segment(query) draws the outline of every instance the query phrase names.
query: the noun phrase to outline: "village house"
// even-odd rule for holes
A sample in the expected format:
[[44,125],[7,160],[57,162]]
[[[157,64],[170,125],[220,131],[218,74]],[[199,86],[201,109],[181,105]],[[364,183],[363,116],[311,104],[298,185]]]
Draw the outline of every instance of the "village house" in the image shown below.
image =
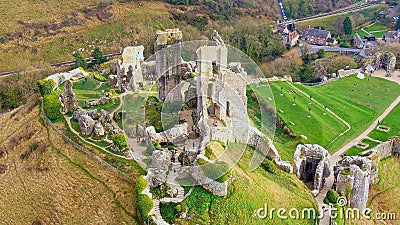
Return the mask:
[[310,44],[323,45],[332,45],[336,44],[336,42],[332,37],[330,31],[320,29],[312,28],[308,28],[304,33],[302,36],[304,40],[307,40]]
[[278,29],[282,37],[283,41],[284,44],[289,46],[291,47],[295,46],[300,36],[293,22],[292,24],[284,25],[279,27]]
[[390,31],[385,34],[382,36],[382,40],[388,43],[400,43],[400,30],[396,30],[398,31]]

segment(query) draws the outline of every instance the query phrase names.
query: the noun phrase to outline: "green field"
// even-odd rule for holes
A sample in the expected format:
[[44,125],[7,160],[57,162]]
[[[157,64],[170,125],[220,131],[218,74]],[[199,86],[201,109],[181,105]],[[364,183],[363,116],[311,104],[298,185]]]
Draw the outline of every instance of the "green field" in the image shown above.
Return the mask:
[[358,25],[353,22],[353,26],[356,25],[356,26],[364,24],[372,19],[374,12],[384,10],[387,6],[379,4],[380,5],[375,5],[355,12],[336,15],[311,20],[298,23],[297,26],[299,29],[304,30],[308,28],[309,26],[313,27],[320,26],[327,30],[331,31],[333,35],[338,35],[343,33],[343,22],[344,18],[349,17],[354,21],[357,16]]
[[390,29],[383,25],[379,23],[374,23],[366,27],[364,27],[364,31],[360,29],[353,31],[352,35],[355,35],[353,34],[358,33],[360,36],[362,38],[367,35],[369,35],[368,33],[375,36],[375,37],[380,38],[390,30]]
[[391,129],[388,133],[376,130],[372,131],[368,136],[374,139],[384,141],[388,139],[389,137],[396,136],[400,131],[400,104],[398,104],[388,115],[388,116],[379,123],[382,125],[388,125]]
[[[331,110],[350,124],[351,129],[342,136],[339,135],[347,130],[347,126],[329,113],[324,114],[324,108],[313,102],[309,105],[310,99],[299,92],[293,93],[294,88],[287,83],[283,82],[273,82],[269,88],[266,83],[253,85],[252,88],[257,95],[266,100],[271,102],[270,87],[275,95],[274,99],[278,115],[293,132],[297,134],[297,137],[291,137],[286,134],[279,128],[276,129],[274,143],[280,154],[283,160],[291,160],[296,147],[299,143],[306,143],[319,144],[325,147],[332,152],[357,136],[370,126],[371,122],[375,120],[391,103],[397,97],[400,90],[400,86],[396,83],[379,78],[373,77],[369,79],[361,80],[354,76],[350,76],[324,85],[313,87],[308,87],[301,84],[293,84],[298,88],[304,91],[324,106]],[[400,108],[398,105],[386,120],[389,125],[395,127],[396,120],[395,115],[399,115]],[[257,126],[258,124],[257,118],[260,115],[249,102],[248,105],[250,117]],[[379,140],[384,139],[397,133],[395,128],[390,134],[376,134],[385,136],[381,138],[377,138],[374,131],[371,137]],[[349,154],[355,155],[364,150],[355,147],[349,150]],[[299,135],[305,135],[307,140],[301,139]],[[296,105],[293,105],[294,101],[293,96],[296,96]],[[310,117],[308,117],[308,109],[311,108]],[[281,86],[283,89],[281,97]]]
[[[279,117],[283,119],[288,127],[298,135],[296,136],[304,135],[307,137],[306,143],[315,143],[326,147],[337,135],[346,130],[347,127],[339,120],[328,113],[325,114],[324,108],[314,103],[310,104],[310,99],[300,93],[293,93],[293,88],[288,84],[284,82],[272,82],[271,88],[275,97],[274,99]],[[260,97],[265,98],[264,94],[269,87],[264,84],[264,85],[258,87],[254,86],[253,89]],[[309,108],[311,108],[310,117],[308,117]],[[283,88],[282,92],[283,96],[280,96],[281,88]],[[294,97],[296,97],[295,101],[295,105],[293,105],[294,101]]]
[[364,31],[360,29],[357,30],[353,31],[352,36],[356,33],[358,33],[361,38],[365,38],[363,37],[369,34]]
[[374,23],[367,27],[365,27],[365,30],[368,32],[383,31],[390,30],[387,27],[379,23]]
[[316,100],[325,105],[334,112],[349,123],[351,127],[350,131],[340,137],[333,143],[329,147],[330,150],[335,150],[342,146],[347,142],[359,135],[363,131],[368,128],[375,119],[393,102],[400,92],[400,86],[396,83],[379,78],[373,77],[369,79],[360,80],[354,76],[350,76],[328,84],[314,87],[309,87],[299,84],[294,84],[300,89],[313,96]]
[[367,139],[362,140],[363,143],[368,144],[370,144],[368,145],[370,146],[365,149],[358,148],[354,146],[350,148],[350,149],[345,152],[345,154],[352,156],[354,156],[358,155],[363,152],[367,150],[371,149],[378,145],[380,143]]

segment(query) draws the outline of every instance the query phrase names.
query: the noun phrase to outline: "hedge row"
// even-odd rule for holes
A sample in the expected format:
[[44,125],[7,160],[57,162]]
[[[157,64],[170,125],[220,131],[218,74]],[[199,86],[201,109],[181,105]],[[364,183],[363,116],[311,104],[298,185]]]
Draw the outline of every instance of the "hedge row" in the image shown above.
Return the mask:
[[146,194],[142,194],[143,190],[147,187],[148,183],[148,180],[144,178],[143,174],[142,176],[140,176],[136,182],[136,191],[137,197],[138,211],[142,221],[146,221],[149,220],[148,214],[153,207],[154,206],[153,203],[152,199],[147,195]]

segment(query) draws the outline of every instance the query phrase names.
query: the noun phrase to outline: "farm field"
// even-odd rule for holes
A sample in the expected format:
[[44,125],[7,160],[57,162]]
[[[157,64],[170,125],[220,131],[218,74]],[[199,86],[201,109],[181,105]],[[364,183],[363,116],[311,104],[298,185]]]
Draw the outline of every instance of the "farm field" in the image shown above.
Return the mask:
[[350,131],[340,137],[333,143],[329,146],[329,150],[334,151],[350,140],[354,138],[370,126],[371,122],[375,120],[394,100],[400,94],[400,86],[396,83],[379,78],[373,77],[369,79],[360,80],[354,76],[350,76],[324,85],[313,87],[309,87],[299,84],[295,84],[296,87],[311,95],[322,104],[326,106],[342,118],[346,120],[351,126]]
[[313,27],[320,26],[324,28],[326,30],[330,30],[334,36],[342,33],[343,23],[343,21],[347,16],[354,21],[354,18],[357,17],[358,24],[361,25],[369,21],[368,17],[369,18],[372,18],[374,12],[388,7],[384,5],[374,5],[376,6],[369,7],[353,13],[346,13],[338,15],[331,16],[320,18],[314,20],[297,23],[297,27],[300,29],[304,30],[308,28],[309,26]]
[[374,139],[382,141],[386,141],[389,137],[396,136],[400,131],[400,104],[398,104],[388,115],[387,117],[382,120],[380,124],[383,125],[388,125],[391,129],[388,133],[376,130],[372,131],[368,136]]

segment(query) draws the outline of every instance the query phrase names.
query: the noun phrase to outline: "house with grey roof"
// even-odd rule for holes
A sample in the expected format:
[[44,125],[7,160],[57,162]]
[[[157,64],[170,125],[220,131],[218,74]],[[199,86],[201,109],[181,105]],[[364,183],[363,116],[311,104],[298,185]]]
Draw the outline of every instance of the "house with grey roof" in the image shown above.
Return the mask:
[[400,30],[396,30],[398,31],[390,31],[385,34],[382,36],[382,40],[388,43],[400,43]]
[[[302,36],[304,40],[307,40],[310,44],[323,45],[329,45],[328,39],[331,39],[332,37],[330,31],[324,30],[323,31],[320,27],[319,29],[313,28],[308,28],[304,33]],[[332,41],[329,42],[332,43]]]
[[358,48],[362,49],[365,45],[365,43],[363,39],[362,39],[358,33],[355,33],[353,36],[354,41],[354,45]]

